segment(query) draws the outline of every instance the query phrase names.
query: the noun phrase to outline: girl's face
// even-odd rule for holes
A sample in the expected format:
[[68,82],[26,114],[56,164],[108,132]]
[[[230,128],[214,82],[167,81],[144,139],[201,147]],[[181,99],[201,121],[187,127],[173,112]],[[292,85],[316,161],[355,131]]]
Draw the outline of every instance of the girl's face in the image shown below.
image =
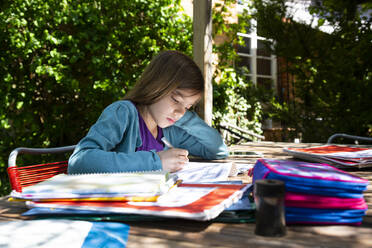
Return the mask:
[[148,110],[152,118],[159,127],[164,128],[172,125],[184,115],[187,109],[189,109],[198,102],[201,97],[201,93],[195,94],[195,91],[187,89],[176,89],[168,95],[164,96],[161,100],[148,106]]

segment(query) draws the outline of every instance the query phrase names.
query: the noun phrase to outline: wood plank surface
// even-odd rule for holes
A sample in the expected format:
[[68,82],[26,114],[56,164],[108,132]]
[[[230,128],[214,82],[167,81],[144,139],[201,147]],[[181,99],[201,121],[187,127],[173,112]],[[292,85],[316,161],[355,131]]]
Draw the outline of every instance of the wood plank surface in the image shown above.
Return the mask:
[[[364,195],[369,208],[361,226],[344,226],[340,225],[326,226],[305,226],[293,225],[287,226],[287,233],[284,237],[276,238],[271,238],[254,235],[255,223],[241,224],[202,222],[178,219],[170,219],[165,221],[141,222],[129,222],[130,228],[130,232],[127,247],[131,248],[144,247],[176,247],[185,248],[192,247],[196,248],[203,247],[291,247],[295,248],[300,247],[332,247],[336,248],[345,247],[372,247],[372,211],[370,210],[372,206],[372,185],[370,184]],[[259,142],[230,147],[231,150],[240,150],[261,152],[265,158],[292,159],[291,157],[282,152],[283,148],[292,146],[303,147],[313,146],[318,144],[303,144],[285,143]],[[24,204],[19,202],[8,202],[6,196],[0,199],[0,221],[20,219],[30,219],[19,215],[27,209]],[[367,179],[372,183],[372,168],[354,170],[347,170],[351,173]],[[227,161],[232,161],[235,163],[254,163],[258,158],[239,156],[228,157]],[[247,174],[236,177],[247,182],[251,181]]]

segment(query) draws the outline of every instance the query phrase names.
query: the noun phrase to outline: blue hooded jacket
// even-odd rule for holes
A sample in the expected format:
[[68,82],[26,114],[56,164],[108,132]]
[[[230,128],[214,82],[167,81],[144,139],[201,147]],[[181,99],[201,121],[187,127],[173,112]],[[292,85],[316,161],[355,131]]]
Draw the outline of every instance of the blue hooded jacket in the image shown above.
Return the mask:
[[[123,100],[112,103],[104,110],[98,120],[90,129],[88,133],[77,145],[73,153],[69,158],[68,169],[68,174],[85,173],[120,172],[141,171],[158,170],[162,169],[161,160],[155,150],[151,151],[136,151],[136,148],[142,146],[142,141],[140,135],[138,113],[136,107],[130,101]],[[217,130],[209,126],[193,112],[187,111],[183,117],[171,126],[163,129],[163,134],[170,143],[175,147],[188,150],[190,155],[197,156],[206,159],[220,159],[228,156],[228,150]]]

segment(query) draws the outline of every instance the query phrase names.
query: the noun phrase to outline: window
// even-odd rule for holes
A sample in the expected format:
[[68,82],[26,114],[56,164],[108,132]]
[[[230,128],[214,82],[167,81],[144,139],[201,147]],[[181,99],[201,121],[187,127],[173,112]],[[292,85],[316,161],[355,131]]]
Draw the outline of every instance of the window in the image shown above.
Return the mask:
[[245,45],[243,46],[238,46],[237,50],[239,57],[238,61],[236,61],[235,66],[243,69],[244,67],[248,70],[241,70],[244,75],[248,78],[252,80],[253,84],[262,86],[269,89],[269,88],[274,89],[276,88],[277,80],[277,61],[276,56],[272,55],[270,51],[267,48],[266,44],[267,40],[263,37],[258,36],[256,30],[253,30],[250,34],[242,33],[236,34],[244,39]]

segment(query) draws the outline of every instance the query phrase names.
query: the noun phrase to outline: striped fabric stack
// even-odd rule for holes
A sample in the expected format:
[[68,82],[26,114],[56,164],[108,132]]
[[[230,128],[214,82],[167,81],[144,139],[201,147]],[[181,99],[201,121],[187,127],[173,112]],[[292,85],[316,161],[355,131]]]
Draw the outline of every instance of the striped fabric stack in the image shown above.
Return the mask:
[[357,225],[361,223],[367,209],[367,206],[363,197],[363,191],[367,189],[368,181],[338,169],[327,164],[302,162],[298,161],[263,159],[258,159],[253,169],[253,183],[259,179],[274,179],[284,181],[286,187],[285,204],[287,224],[318,224],[327,225],[340,224]]

